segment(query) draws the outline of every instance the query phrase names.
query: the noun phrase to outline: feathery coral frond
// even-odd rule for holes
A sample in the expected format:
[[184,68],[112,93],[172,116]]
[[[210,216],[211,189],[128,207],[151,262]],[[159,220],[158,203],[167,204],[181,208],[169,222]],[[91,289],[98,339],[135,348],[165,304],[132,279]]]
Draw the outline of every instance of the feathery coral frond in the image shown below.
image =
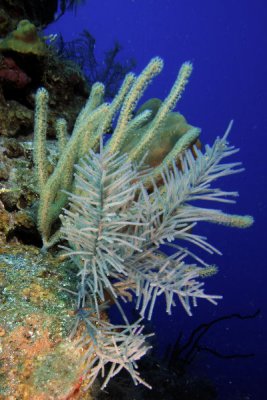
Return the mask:
[[[196,246],[210,253],[221,253],[205,238],[191,231],[199,221],[204,221],[242,227],[249,226],[253,221],[251,217],[224,214],[221,210],[193,206],[191,203],[196,200],[227,202],[237,196],[237,192],[227,192],[210,186],[219,178],[242,171],[239,163],[222,163],[225,158],[236,153],[236,149],[227,143],[230,127],[221,139],[217,138],[212,147],[206,146],[204,153],[195,148],[196,159],[190,151],[185,152],[180,161],[181,170],[173,163],[171,169],[165,168],[162,173],[163,186],[158,187],[151,174],[152,191],[148,190],[144,184],[149,178],[149,170],[143,176],[140,167],[130,162],[127,155],[120,156],[109,152],[109,148],[101,146],[99,155],[92,151],[76,168],[75,183],[75,191],[69,194],[70,208],[62,219],[63,225],[62,231],[70,246],[64,248],[78,267],[78,309],[90,305],[95,317],[86,316],[88,335],[83,337],[88,348],[86,355],[86,372],[92,382],[100,371],[104,371],[106,363],[112,363],[103,386],[124,367],[138,384],[141,380],[135,369],[135,361],[145,354],[146,348],[140,328],[130,325],[119,301],[131,299],[129,292],[134,292],[137,300],[136,306],[141,316],[151,318],[158,297],[164,294],[166,301],[166,311],[170,314],[177,298],[188,314],[192,315],[191,307],[196,305],[198,299],[205,299],[214,304],[222,296],[205,294],[202,279],[206,270],[214,272],[215,268],[207,264],[199,257],[185,247],[183,242]],[[119,309],[125,324],[123,329],[116,331],[110,326],[100,320],[100,312],[101,302],[106,302],[107,292]],[[175,249],[174,255],[166,256],[160,249],[161,244]],[[98,321],[96,330],[93,321]]]
[[[140,244],[145,239],[126,231],[126,229],[145,224],[138,221],[132,207],[138,184],[139,172],[127,160],[127,155],[117,157],[105,150],[99,154],[92,152],[76,167],[76,185],[75,190],[78,194],[70,193],[70,210],[65,211],[65,220],[62,231],[71,246],[67,254],[72,257],[80,269],[79,275],[83,278],[81,284],[89,287],[94,294],[104,301],[104,289],[108,289],[116,296],[110,279],[115,278],[120,274],[128,275],[124,263],[125,254],[141,251]],[[82,302],[84,307],[85,297]]]

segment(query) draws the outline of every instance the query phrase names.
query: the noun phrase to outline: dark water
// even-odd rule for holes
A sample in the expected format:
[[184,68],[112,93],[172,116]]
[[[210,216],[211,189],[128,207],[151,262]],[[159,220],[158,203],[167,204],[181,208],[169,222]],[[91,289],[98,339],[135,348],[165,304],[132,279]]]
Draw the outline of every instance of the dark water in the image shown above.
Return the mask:
[[165,316],[163,307],[157,311],[153,321],[157,329],[159,349],[163,351],[167,344],[173,342],[181,329],[187,334],[199,324],[233,312],[248,314],[260,308],[262,313],[257,319],[245,321],[235,320],[218,324],[205,338],[205,343],[225,354],[242,353],[255,353],[254,358],[225,360],[202,354],[196,362],[194,370],[213,379],[219,392],[219,399],[266,399],[267,357],[266,287],[267,267],[267,154],[266,149],[267,121],[267,3],[263,0],[89,0],[78,9],[76,16],[71,13],[67,14],[54,25],[49,26],[48,33],[61,32],[66,40],[72,40],[86,27],[96,39],[96,54],[100,61],[104,51],[110,48],[116,38],[123,46],[122,59],[135,58],[137,62],[136,72],[140,71],[154,55],[160,55],[165,61],[165,69],[146,93],[146,97],[156,96],[161,98],[166,95],[182,62],[190,59],[194,65],[194,71],[178,108],[191,124],[202,128],[202,143],[212,143],[216,135],[222,135],[230,119],[235,120],[230,139],[241,151],[235,158],[242,161],[247,170],[241,174],[226,178],[225,187],[230,190],[238,190],[240,195],[237,204],[226,208],[229,212],[254,215],[255,225],[247,230],[239,230],[216,226],[202,226],[203,232],[222,252],[223,256],[216,256],[210,261],[219,265],[219,275],[206,281],[207,292],[224,295],[217,307],[201,302],[192,317],[188,317],[179,305],[170,318]]

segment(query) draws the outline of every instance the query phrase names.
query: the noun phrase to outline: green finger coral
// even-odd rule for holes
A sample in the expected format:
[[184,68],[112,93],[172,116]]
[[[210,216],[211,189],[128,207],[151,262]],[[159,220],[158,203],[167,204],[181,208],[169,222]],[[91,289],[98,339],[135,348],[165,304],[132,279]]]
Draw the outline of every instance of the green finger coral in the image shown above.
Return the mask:
[[138,162],[143,161],[152,167],[156,166],[153,178],[158,179],[164,167],[171,165],[173,160],[178,160],[179,156],[197,140],[200,130],[189,125],[181,115],[173,111],[184,89],[192,70],[192,64],[184,63],[170,92],[164,101],[151,100],[143,105],[139,110],[135,110],[138,102],[146,89],[156,75],[160,73],[163,67],[163,61],[158,57],[154,57],[138,77],[131,73],[127,75],[117,95],[110,103],[103,103],[105,86],[97,82],[93,86],[88,100],[77,119],[69,140],[64,120],[60,119],[56,126],[57,131],[59,160],[52,173],[48,176],[48,164],[46,154],[46,142],[47,120],[49,97],[46,89],[40,88],[36,95],[35,123],[34,134],[34,159],[40,197],[38,212],[38,228],[43,239],[44,249],[51,246],[58,240],[60,233],[54,225],[67,202],[66,191],[72,191],[74,166],[90,149],[97,150],[100,136],[110,131],[117,116],[117,122],[110,140],[106,145],[111,153],[128,154],[129,161]]

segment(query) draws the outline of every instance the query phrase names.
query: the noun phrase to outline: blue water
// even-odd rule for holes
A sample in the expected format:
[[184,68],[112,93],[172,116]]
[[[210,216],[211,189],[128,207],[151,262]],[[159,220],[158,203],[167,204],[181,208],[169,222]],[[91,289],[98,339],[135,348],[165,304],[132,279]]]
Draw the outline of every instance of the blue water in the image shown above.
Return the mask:
[[165,69],[145,94],[145,98],[154,96],[163,98],[168,92],[182,62],[189,60],[193,62],[194,71],[178,108],[191,124],[202,128],[201,143],[212,143],[216,135],[222,135],[230,119],[235,120],[230,139],[241,151],[235,158],[242,161],[247,170],[241,174],[226,178],[225,186],[230,190],[238,190],[240,194],[237,204],[227,208],[229,212],[254,215],[255,225],[247,230],[232,229],[219,226],[204,226],[202,231],[223,253],[222,257],[214,256],[213,262],[219,266],[219,275],[206,281],[207,292],[223,294],[223,299],[216,307],[202,302],[194,311],[194,317],[188,317],[179,305],[171,317],[166,317],[162,307],[153,318],[158,337],[159,349],[174,341],[179,331],[189,332],[199,324],[229,313],[236,312],[246,314],[261,308],[261,317],[250,321],[232,321],[216,326],[205,339],[206,343],[224,353],[256,353],[254,358],[228,361],[202,355],[195,365],[195,370],[212,377],[220,393],[219,399],[266,399],[267,357],[266,285],[267,269],[266,251],[267,243],[267,155],[266,150],[267,120],[267,3],[263,0],[88,0],[85,5],[79,7],[76,15],[68,13],[56,23],[48,26],[47,33],[61,32],[66,40],[74,40],[83,29],[88,29],[96,39],[96,55],[100,61],[104,51],[110,48],[116,38],[123,46],[122,59],[135,58],[138,64],[135,72],[139,72],[153,56],[160,55],[165,61]]

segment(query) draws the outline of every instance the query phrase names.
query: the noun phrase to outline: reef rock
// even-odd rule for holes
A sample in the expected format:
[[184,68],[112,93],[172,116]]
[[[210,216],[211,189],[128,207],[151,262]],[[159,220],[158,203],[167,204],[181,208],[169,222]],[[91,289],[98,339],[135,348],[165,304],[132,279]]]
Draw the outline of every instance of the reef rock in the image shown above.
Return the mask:
[[0,254],[0,312],[1,316],[0,327],[0,400],[8,399],[19,400],[90,400],[92,395],[87,391],[83,391],[83,380],[80,360],[81,356],[81,351],[69,337],[73,321],[73,306],[70,296],[63,288],[70,288],[69,273],[65,273],[67,266],[62,261],[50,255],[42,255],[37,248],[28,246],[12,246],[1,247]]

